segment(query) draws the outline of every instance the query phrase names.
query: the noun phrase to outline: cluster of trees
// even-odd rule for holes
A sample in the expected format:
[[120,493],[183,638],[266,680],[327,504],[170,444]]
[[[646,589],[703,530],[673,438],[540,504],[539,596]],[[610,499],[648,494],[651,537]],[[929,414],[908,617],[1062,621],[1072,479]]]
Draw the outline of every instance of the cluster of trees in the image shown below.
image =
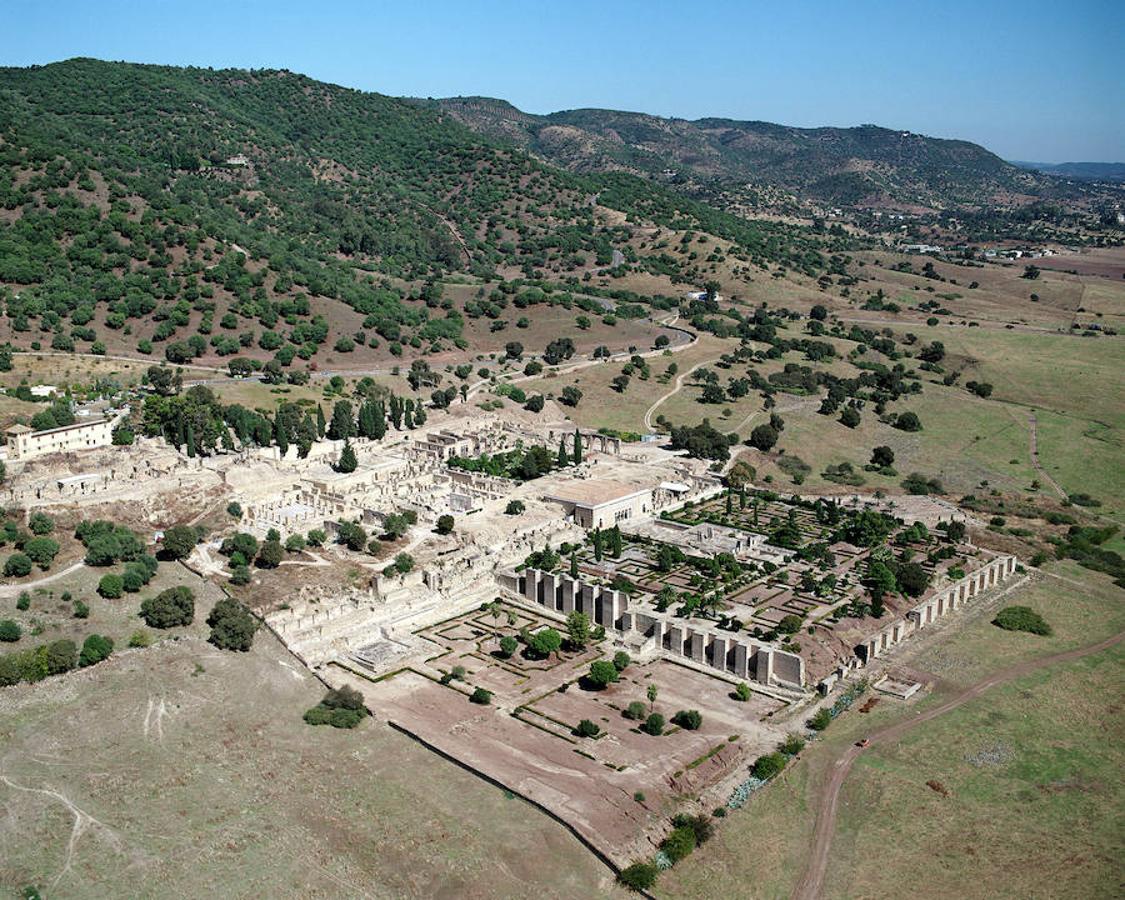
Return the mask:
[[673,426],[670,433],[672,449],[686,450],[691,457],[725,463],[730,457],[730,447],[739,441],[737,434],[723,434],[713,427],[707,418],[697,426]]
[[352,687],[345,685],[338,689],[330,689],[318,705],[308,710],[304,715],[304,720],[310,725],[329,725],[336,728],[352,729],[356,727],[369,715],[362,694]]
[[93,665],[109,657],[114,647],[113,639],[97,634],[90,634],[84,640],[81,649],[72,641],[67,639],[57,640],[21,651],[0,656],[0,686],[8,686],[22,682],[36,682],[53,675],[63,674],[76,668]]

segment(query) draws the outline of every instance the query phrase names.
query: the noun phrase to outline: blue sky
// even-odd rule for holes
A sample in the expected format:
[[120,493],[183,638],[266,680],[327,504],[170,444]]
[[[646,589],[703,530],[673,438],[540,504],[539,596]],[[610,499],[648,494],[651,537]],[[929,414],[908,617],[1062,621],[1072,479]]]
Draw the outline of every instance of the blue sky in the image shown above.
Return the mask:
[[1125,0],[990,2],[898,0],[788,0],[696,3],[565,0],[561,2],[290,2],[286,0],[233,0],[209,5],[158,0],[0,0],[6,38],[0,64],[22,66],[80,56],[168,64],[287,68],[327,81],[396,95],[437,96],[476,94],[502,97],[533,113],[580,107],[605,107],[684,117],[721,116],[805,126],[874,123],[933,135],[975,140],[1007,158],[1047,161],[1125,161]]

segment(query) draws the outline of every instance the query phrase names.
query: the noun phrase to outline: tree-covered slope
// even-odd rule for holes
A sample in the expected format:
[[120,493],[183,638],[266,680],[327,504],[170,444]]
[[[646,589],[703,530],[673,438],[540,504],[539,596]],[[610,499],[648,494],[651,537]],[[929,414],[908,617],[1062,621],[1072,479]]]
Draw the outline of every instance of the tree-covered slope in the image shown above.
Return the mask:
[[524,114],[502,101],[474,97],[439,100],[440,107],[480,132],[512,139],[545,158],[579,172],[615,169],[703,186],[727,186],[741,184],[789,192],[806,201],[843,205],[891,203],[940,207],[982,204],[1015,195],[1042,193],[1060,189],[1053,180],[1022,170],[972,142],[935,138],[868,125],[851,128],[797,128],[762,122],[711,118],[692,121],[601,109],[579,109],[538,116]]
[[611,262],[632,227],[607,223],[598,210],[615,209],[630,223],[656,223],[677,229],[710,232],[731,241],[748,262],[818,272],[825,238],[807,230],[738,219],[629,174],[581,175],[546,164],[511,143],[473,132],[444,111],[389,97],[329,85],[286,71],[187,69],[78,59],[42,67],[0,70],[0,281],[10,332],[3,339],[33,338],[47,347],[103,350],[106,336],[128,336],[144,353],[163,341],[168,358],[199,357],[207,346],[222,356],[249,349],[311,358],[335,326],[316,318],[317,300],[339,301],[386,341],[438,347],[460,337],[460,312],[429,293],[426,304],[402,302],[411,285],[457,272],[493,281],[511,277],[573,279]]

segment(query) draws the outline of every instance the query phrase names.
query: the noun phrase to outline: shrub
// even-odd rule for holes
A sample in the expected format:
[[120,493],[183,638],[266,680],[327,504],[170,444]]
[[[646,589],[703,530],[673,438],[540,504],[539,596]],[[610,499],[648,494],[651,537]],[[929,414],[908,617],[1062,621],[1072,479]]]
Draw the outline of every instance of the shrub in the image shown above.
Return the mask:
[[1014,631],[1021,631],[1043,636],[1048,636],[1052,634],[1052,628],[1038,613],[1025,606],[1010,606],[1001,610],[992,623],[1005,630]]
[[109,657],[112,652],[114,644],[113,639],[97,634],[90,634],[84,641],[79,658],[79,664],[83,667],[93,665]]
[[360,692],[348,686],[344,686],[338,689],[329,690],[319,705],[305,712],[304,719],[307,723],[314,725],[326,724],[336,728],[353,729],[369,715]]
[[61,674],[76,667],[78,660],[78,649],[72,640],[64,640],[53,641],[47,645],[36,648],[32,653],[31,665],[28,672],[25,676],[26,680],[38,680],[35,676]]
[[150,634],[142,629],[139,629],[130,636],[128,643],[128,647],[133,648],[144,648],[152,645],[152,638]]
[[510,516],[521,515],[525,510],[525,504],[519,500],[510,500],[505,509],[505,514]]
[[448,514],[443,514],[437,519],[436,528],[437,533],[441,535],[447,535],[453,532],[455,525],[455,521],[453,516]]
[[2,620],[0,623],[0,642],[15,642],[19,640],[22,634],[21,626],[16,622],[12,620]]
[[619,672],[613,662],[603,660],[599,660],[591,663],[588,677],[589,681],[595,686],[599,688],[603,688],[619,679]]
[[715,827],[710,817],[704,814],[691,815],[679,814],[672,819],[672,823],[675,828],[688,828],[692,830],[695,836],[697,846],[702,846],[714,835]]
[[640,701],[631,701],[622,714],[625,718],[632,720],[641,720],[645,718],[648,711],[648,708],[644,702]]
[[221,649],[244,652],[250,649],[257,626],[256,622],[244,606],[234,599],[227,597],[218,601],[207,619],[207,623],[212,629],[208,641]]
[[803,738],[795,734],[789,734],[780,746],[778,750],[782,753],[789,756],[795,756],[803,750],[806,742]]
[[662,842],[660,848],[673,864],[690,855],[697,845],[696,835],[692,828],[683,826],[674,828]]
[[832,723],[832,716],[831,711],[827,708],[821,708],[808,720],[808,726],[816,731],[823,731]]
[[163,591],[154,597],[145,599],[141,605],[140,614],[149,627],[164,629],[191,624],[194,617],[194,595],[191,589],[185,586],[178,586]]
[[672,717],[672,722],[682,728],[689,730],[696,730],[702,725],[702,714],[697,710],[680,710]]
[[74,602],[73,611],[73,617],[81,619],[85,619],[89,617],[90,607],[84,602],[80,600]]
[[304,536],[297,534],[292,534],[285,540],[284,549],[291,553],[300,552],[305,549],[306,543]]
[[740,682],[736,687],[734,693],[737,700],[741,702],[747,702],[751,697],[752,691],[749,685],[744,682]]
[[476,687],[469,698],[471,703],[482,705],[487,705],[491,703],[492,693],[481,687]]
[[597,724],[588,719],[584,719],[580,721],[575,729],[575,734],[581,737],[587,737],[592,738],[598,736],[601,730]]
[[648,862],[636,862],[623,869],[618,876],[618,880],[623,886],[638,892],[647,891],[655,885],[660,870],[655,864]]
[[27,591],[22,591],[17,600],[16,609],[24,612],[30,608],[31,596]]
[[227,505],[226,510],[227,514],[236,520],[240,520],[243,514],[243,510],[240,504],[233,501]]
[[284,556],[284,549],[278,540],[268,540],[262,543],[257,557],[255,563],[259,568],[268,569],[273,569],[279,566]]
[[624,651],[617,651],[613,658],[613,664],[618,672],[623,672],[632,662],[631,657]]
[[663,715],[656,713],[652,713],[647,718],[641,727],[647,733],[654,736],[659,736],[663,734],[665,723]]
[[515,653],[518,648],[518,642],[516,638],[510,635],[507,635],[500,639],[500,653],[505,658],[509,658]]
[[752,768],[752,774],[757,778],[763,780],[768,780],[781,772],[785,767],[787,760],[783,753],[775,752],[759,757],[755,762]]
[[32,533],[38,536],[44,536],[53,532],[54,528],[54,522],[50,517],[41,512],[36,512],[29,517],[29,527]]
[[116,599],[121,597],[124,591],[124,582],[122,576],[112,573],[106,575],[101,578],[98,584],[97,591],[100,596],[109,599]]
[[6,577],[23,577],[27,575],[32,571],[33,563],[31,559],[25,554],[17,552],[11,555],[5,562],[3,573]]

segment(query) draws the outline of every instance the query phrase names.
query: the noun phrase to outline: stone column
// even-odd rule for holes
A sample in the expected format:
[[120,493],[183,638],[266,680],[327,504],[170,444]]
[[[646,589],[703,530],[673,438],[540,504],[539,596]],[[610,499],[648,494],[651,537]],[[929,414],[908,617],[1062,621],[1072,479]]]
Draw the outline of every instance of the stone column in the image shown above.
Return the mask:
[[711,645],[711,662],[713,667],[722,671],[727,671],[727,655],[729,647],[729,640],[724,636],[715,636]]
[[705,637],[702,633],[692,633],[689,638],[690,646],[690,658],[695,661],[701,663],[706,663],[706,659],[704,647]]
[[773,676],[773,652],[771,648],[763,646],[758,649],[756,657],[756,680],[764,684],[771,684]]
[[539,602],[538,587],[540,574],[539,570],[533,569],[524,569],[524,596],[528,599],[534,602]]
[[561,594],[561,612],[568,615],[574,611],[576,593],[581,589],[580,583],[573,579],[568,577],[563,580]]
[[735,675],[741,678],[747,678],[749,661],[750,649],[745,643],[740,641],[735,644],[734,651],[734,671]]
[[679,655],[684,655],[685,632],[683,626],[673,625],[668,627],[668,633],[670,640],[669,650]]

